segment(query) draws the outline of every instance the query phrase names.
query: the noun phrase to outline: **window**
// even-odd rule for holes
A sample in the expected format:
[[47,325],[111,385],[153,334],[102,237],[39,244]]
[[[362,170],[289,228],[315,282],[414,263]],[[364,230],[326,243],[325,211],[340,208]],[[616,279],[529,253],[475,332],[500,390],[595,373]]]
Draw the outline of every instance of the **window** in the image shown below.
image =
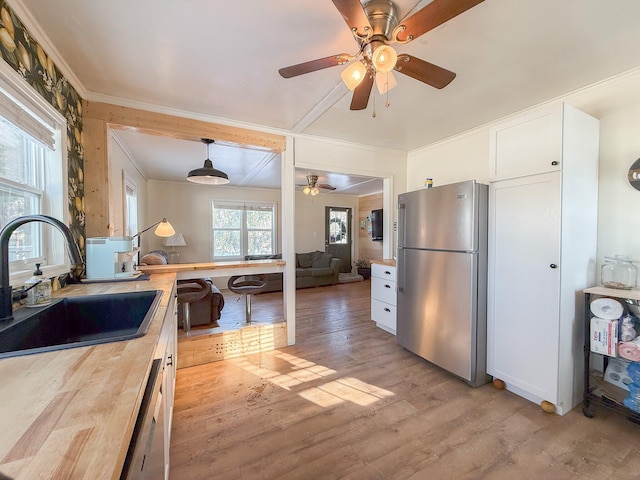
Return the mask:
[[[13,73],[0,70],[0,228],[19,216],[34,214],[46,214],[65,221],[66,205],[66,163],[63,157],[62,132],[65,121],[56,111],[19,79],[11,78]],[[70,267],[66,258],[64,240],[57,230],[40,222],[30,222],[15,230],[9,241],[9,261],[12,283],[19,284],[32,274],[36,263],[42,264],[45,275],[62,273]]]
[[212,205],[212,260],[221,260],[243,259],[247,255],[272,255],[275,250],[275,203],[239,203],[214,201]]

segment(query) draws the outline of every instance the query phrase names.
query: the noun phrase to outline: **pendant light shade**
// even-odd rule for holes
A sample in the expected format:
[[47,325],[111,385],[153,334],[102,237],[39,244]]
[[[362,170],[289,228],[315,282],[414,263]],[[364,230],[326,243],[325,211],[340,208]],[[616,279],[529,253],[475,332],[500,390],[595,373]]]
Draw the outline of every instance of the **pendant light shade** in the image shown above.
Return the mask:
[[192,170],[188,173],[187,180],[195,183],[213,185],[221,185],[229,183],[229,180],[227,174],[214,168],[209,156],[209,145],[215,142],[214,140],[208,139],[202,139],[202,142],[207,145],[207,157],[202,168]]

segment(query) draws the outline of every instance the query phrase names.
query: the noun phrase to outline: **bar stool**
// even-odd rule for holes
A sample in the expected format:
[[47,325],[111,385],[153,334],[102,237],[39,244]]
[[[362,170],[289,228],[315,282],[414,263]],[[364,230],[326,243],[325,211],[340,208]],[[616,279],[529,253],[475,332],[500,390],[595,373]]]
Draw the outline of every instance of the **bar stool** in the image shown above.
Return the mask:
[[245,317],[246,323],[251,323],[251,295],[259,292],[266,287],[266,279],[264,275],[241,275],[239,276],[233,276],[228,279],[228,288],[233,292],[246,297],[246,310]]
[[187,333],[190,331],[190,302],[195,302],[201,300],[210,292],[211,288],[209,284],[203,279],[194,279],[188,282],[190,283],[179,284],[177,288],[177,300],[179,305],[182,309],[183,327],[184,332]]

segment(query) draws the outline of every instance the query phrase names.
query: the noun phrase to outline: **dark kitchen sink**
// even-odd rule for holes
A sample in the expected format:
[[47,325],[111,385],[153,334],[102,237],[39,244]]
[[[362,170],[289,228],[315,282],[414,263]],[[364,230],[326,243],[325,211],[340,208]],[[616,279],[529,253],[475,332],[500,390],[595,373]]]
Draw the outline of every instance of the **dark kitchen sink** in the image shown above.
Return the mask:
[[6,325],[0,324],[0,358],[99,344],[132,339],[145,335],[162,296],[162,290],[147,291],[73,297],[54,300],[50,306],[35,308],[21,308],[14,312],[14,319]]

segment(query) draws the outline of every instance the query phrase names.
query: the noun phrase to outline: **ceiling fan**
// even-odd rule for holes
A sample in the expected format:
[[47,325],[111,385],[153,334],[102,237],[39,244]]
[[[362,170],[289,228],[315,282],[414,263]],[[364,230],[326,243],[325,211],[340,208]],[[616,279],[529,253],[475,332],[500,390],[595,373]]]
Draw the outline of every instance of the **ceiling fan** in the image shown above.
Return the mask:
[[353,92],[350,110],[366,109],[374,81],[382,95],[396,84],[390,70],[399,72],[439,89],[448,85],[455,77],[455,73],[407,54],[399,54],[390,45],[396,43],[403,44],[411,41],[480,3],[485,0],[434,0],[423,8],[407,18],[399,21],[397,8],[391,0],[370,0],[363,5],[359,0],[331,0],[351,30],[359,47],[358,52],[354,55],[343,53],[282,68],[278,71],[282,77],[289,78],[357,60],[344,70],[341,75],[344,82]]
[[320,189],[330,190],[333,191],[337,188],[329,184],[322,184],[318,183],[318,176],[309,174],[306,178],[308,183],[306,184],[296,186],[303,187],[303,193],[306,195],[310,195],[314,196],[318,194]]

